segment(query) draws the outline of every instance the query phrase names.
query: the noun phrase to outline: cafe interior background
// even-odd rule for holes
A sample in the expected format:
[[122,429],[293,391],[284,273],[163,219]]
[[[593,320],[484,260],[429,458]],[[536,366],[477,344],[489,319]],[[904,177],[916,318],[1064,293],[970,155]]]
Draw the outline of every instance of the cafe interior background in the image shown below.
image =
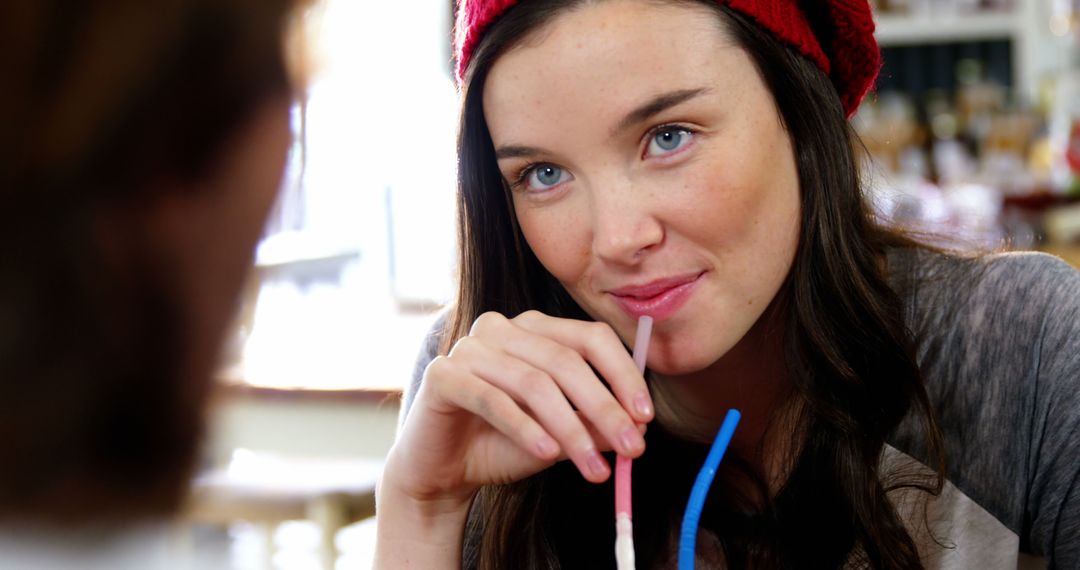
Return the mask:
[[[213,550],[228,568],[243,570],[369,568],[374,543],[373,486],[397,425],[400,393],[411,377],[421,340],[452,295],[455,246],[454,214],[456,93],[451,74],[450,35],[453,8],[447,0],[372,3],[358,0],[320,0],[300,17],[313,67],[309,86],[293,107],[294,141],[279,200],[258,250],[255,271],[227,347],[211,417],[211,432],[185,516],[176,526],[176,560]],[[872,199],[879,216],[907,227],[934,232],[943,244],[958,247],[1046,250],[1080,266],[1080,0],[876,0],[877,30],[886,63],[877,87],[854,120],[873,159],[867,162]]]

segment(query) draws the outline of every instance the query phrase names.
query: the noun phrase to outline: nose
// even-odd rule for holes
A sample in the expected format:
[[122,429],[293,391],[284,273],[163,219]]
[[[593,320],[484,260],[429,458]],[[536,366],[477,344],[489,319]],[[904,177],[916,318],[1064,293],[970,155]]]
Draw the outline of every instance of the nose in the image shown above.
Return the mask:
[[624,180],[615,185],[597,188],[592,192],[593,246],[594,255],[605,261],[623,265],[633,265],[641,262],[646,253],[656,248],[664,239],[664,228],[655,210],[657,205],[650,191]]

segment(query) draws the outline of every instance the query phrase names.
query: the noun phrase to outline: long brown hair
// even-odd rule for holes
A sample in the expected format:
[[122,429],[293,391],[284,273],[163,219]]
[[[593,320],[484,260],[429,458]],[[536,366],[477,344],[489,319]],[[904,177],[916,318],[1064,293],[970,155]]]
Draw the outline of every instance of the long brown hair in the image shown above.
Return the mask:
[[[713,1],[696,1],[714,10],[720,23],[749,54],[772,95],[793,144],[801,192],[801,233],[794,263],[775,304],[781,315],[784,357],[793,392],[796,434],[804,434],[787,481],[762,507],[720,486],[712,492],[702,526],[715,534],[721,554],[730,567],[839,567],[851,561],[873,568],[921,568],[917,547],[885,494],[894,488],[913,487],[937,494],[943,481],[941,439],[916,360],[914,339],[903,323],[900,297],[889,287],[884,261],[888,248],[916,245],[876,224],[861,192],[856,139],[828,77],[809,61],[781,44],[744,17]],[[532,0],[513,6],[486,32],[466,72],[459,140],[459,237],[462,247],[458,296],[443,339],[444,350],[467,332],[472,320],[487,310],[511,316],[532,308],[562,317],[589,318],[535,258],[516,225],[511,199],[497,166],[482,107],[483,86],[492,65],[503,54],[558,13],[583,3],[579,0]],[[465,566],[471,568],[610,567],[613,563],[610,485],[591,486],[561,464],[519,483],[482,489],[475,501],[466,533]],[[649,452],[635,464],[635,487],[651,489],[646,497],[635,496],[635,541],[641,568],[667,562],[671,537],[705,447],[652,428],[647,436]],[[910,412],[921,421],[935,478],[895,477],[878,471],[886,439]]]
[[[177,508],[187,487],[200,441],[209,378],[190,378],[182,372],[190,341],[183,327],[170,262],[152,247],[138,213],[154,192],[211,191],[199,185],[226,143],[263,103],[287,97],[291,89],[283,52],[283,33],[292,2],[288,0],[14,1],[0,7],[0,199],[5,214],[0,234],[0,514],[62,522],[169,513]],[[102,225],[108,225],[110,239],[102,238]]]

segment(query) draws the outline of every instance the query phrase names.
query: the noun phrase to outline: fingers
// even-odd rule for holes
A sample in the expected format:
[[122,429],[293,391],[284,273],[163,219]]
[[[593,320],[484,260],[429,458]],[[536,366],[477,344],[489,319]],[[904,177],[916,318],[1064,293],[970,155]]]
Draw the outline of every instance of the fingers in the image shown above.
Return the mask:
[[[469,339],[483,339],[485,344],[495,345],[512,357],[530,365],[534,369],[523,370],[514,366],[519,382],[524,377],[524,386],[519,383],[512,386],[519,397],[533,388],[531,380],[541,383],[550,378],[567,398],[593,422],[616,451],[635,458],[643,451],[645,445],[635,425],[652,420],[652,406],[644,380],[613,330],[608,325],[550,317],[534,311],[510,320],[496,313],[483,314],[474,324]],[[603,384],[590,367],[586,359],[608,374],[614,391],[623,393],[622,405]],[[491,381],[498,383],[503,369],[513,366],[500,357],[498,367],[481,375]],[[488,354],[481,358],[494,358]]]
[[[643,375],[639,371],[618,336],[608,324],[599,322],[589,322],[551,317],[535,311],[528,311],[516,317],[513,322],[521,328],[547,338],[578,353],[587,361],[592,364],[608,383],[624,409],[628,411],[636,422],[647,423],[653,419],[654,409]],[[515,355],[529,348],[513,345],[509,350]]]
[[532,339],[530,350],[514,351],[515,346],[521,347],[523,343],[515,343],[507,348],[515,359],[527,363],[536,369],[542,369],[558,387],[569,401],[591,421],[618,452],[636,458],[644,448],[644,442],[637,430],[635,418],[629,415],[580,355],[570,348],[541,336]]
[[[610,449],[634,458],[644,452],[643,425],[652,419],[653,409],[645,383],[618,336],[608,325],[550,317],[537,312],[527,312],[512,320],[496,313],[485,313],[475,321],[469,336],[459,339],[448,356],[434,360],[426,373],[425,384],[438,384],[439,399],[450,405],[441,411],[465,410],[483,420],[524,452],[545,463],[563,456],[571,460],[589,482],[605,481],[612,471],[599,452]],[[602,374],[612,389],[607,389],[592,367]],[[524,461],[523,456],[512,461]]]
[[545,461],[555,461],[560,455],[561,449],[557,442],[505,392],[475,376],[472,372],[450,359],[440,356],[430,363],[425,375],[427,386],[435,391],[438,397],[479,417],[510,439],[520,448]]
[[[603,452],[616,451],[610,444],[602,433],[583,415],[579,412],[576,412],[588,431],[593,440],[597,442],[599,451]],[[647,433],[647,424],[637,424],[636,428],[639,434],[643,436]],[[560,454],[559,460],[568,458]]]
[[[470,363],[471,372],[505,392],[517,402],[529,409],[532,415],[559,444],[561,449],[589,481],[605,481],[610,474],[609,467],[600,455],[597,441],[592,437],[584,424],[571,406],[563,389],[548,373],[488,345],[475,337],[462,338],[454,348],[452,355]],[[622,421],[633,433],[629,445],[621,445],[621,440],[608,438],[620,452],[637,455],[644,449],[644,442],[628,418]],[[625,418],[625,414],[611,396],[607,394],[608,404],[617,410],[608,410],[608,416],[617,413]],[[598,379],[590,382],[599,386]]]

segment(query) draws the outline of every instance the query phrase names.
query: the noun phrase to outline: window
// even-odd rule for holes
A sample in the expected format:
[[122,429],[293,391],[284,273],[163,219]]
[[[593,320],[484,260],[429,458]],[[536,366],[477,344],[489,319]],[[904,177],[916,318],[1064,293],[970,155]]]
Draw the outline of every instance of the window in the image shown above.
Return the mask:
[[265,387],[319,389],[396,389],[407,383],[424,334],[429,330],[437,309],[451,297],[456,244],[454,224],[455,153],[457,95],[450,68],[451,9],[444,0],[374,3],[351,0],[322,0],[309,10],[305,23],[315,66],[306,99],[296,104],[292,117],[296,137],[284,178],[283,191],[256,256],[258,281],[243,320],[242,364],[231,377],[248,384]]

